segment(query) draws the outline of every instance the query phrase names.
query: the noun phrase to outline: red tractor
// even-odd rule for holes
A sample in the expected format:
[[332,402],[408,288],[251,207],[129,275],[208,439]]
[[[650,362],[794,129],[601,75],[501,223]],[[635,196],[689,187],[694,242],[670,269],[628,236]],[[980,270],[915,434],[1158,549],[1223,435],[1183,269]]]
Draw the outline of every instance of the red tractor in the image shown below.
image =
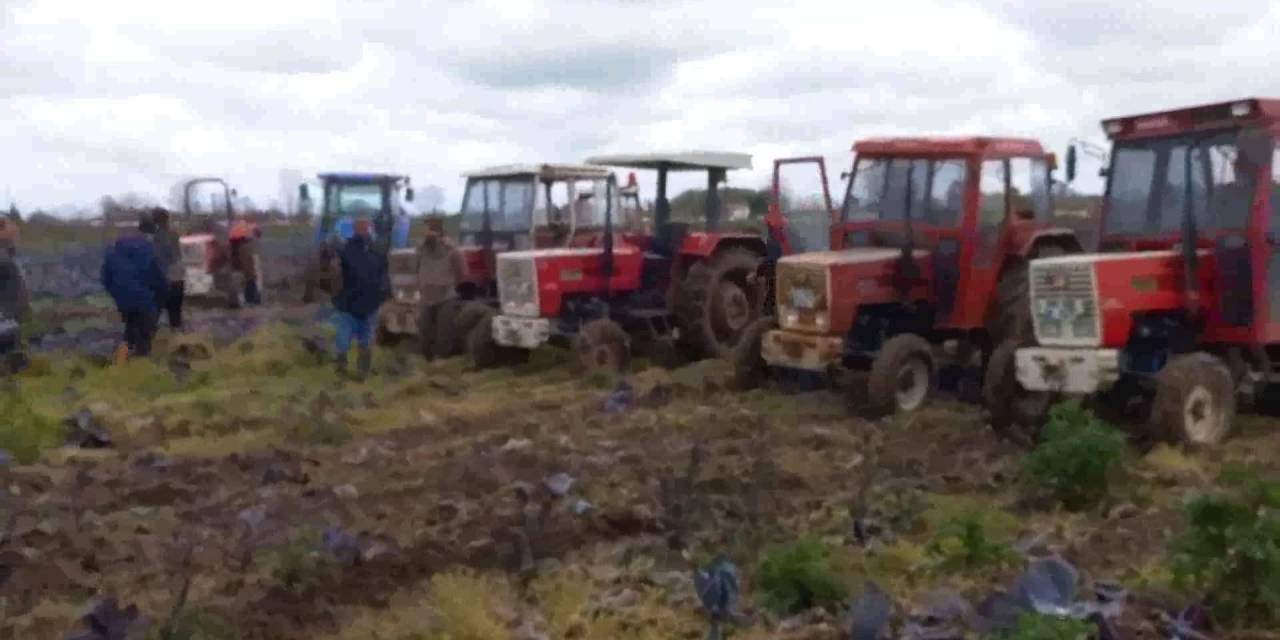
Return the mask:
[[[1228,437],[1239,392],[1269,405],[1280,398],[1280,191],[1276,139],[1280,131],[1280,100],[1244,100],[1105,120],[1101,125],[1112,142],[1097,254],[1037,260],[1030,265],[1030,312],[1035,330],[1031,344],[1005,343],[992,355],[985,397],[996,431],[1027,443],[1036,439],[1050,403],[1060,395],[1086,397],[1100,409],[1146,425],[1134,432],[1142,441],[1178,441],[1193,445],[1216,445]],[[1067,178],[1074,177],[1075,147],[1067,154]]]
[[[238,308],[262,292],[262,271],[260,258],[255,255],[253,267],[246,269],[237,262],[237,254],[244,243],[254,241],[260,233],[257,226],[237,218],[232,204],[237,192],[219,178],[195,178],[186,182],[183,189],[185,234],[179,238],[184,269],[185,295],[191,301],[212,300],[232,308]],[[200,186],[205,184],[220,187],[221,197],[214,197],[209,214],[198,220],[195,213]],[[255,280],[251,288],[245,279],[247,274],[252,274]],[[215,211],[219,199],[224,210],[221,214]]]
[[[498,256],[498,285],[502,312],[477,325],[469,338],[477,366],[499,363],[504,353],[512,359],[523,359],[530,350],[552,341],[571,344],[576,365],[589,372],[615,373],[627,367],[633,336],[666,357],[679,353],[684,359],[728,354],[740,340],[744,329],[761,314],[764,288],[758,283],[767,243],[756,233],[719,231],[721,200],[718,188],[729,170],[751,168],[749,154],[689,152],[628,155],[589,158],[589,164],[657,171],[657,185],[652,234],[633,226],[615,232],[613,219],[619,210],[618,190],[611,179],[607,194],[601,193],[593,206],[603,214],[606,229],[589,243],[558,249],[508,252]],[[690,231],[686,222],[671,221],[671,205],[667,197],[668,174],[683,171],[706,172],[707,188],[704,206],[705,231]]]
[[[1081,250],[1073,232],[1051,225],[1053,156],[1033,140],[976,137],[869,139],[854,144],[856,156],[841,212],[831,228],[833,250],[800,252],[780,259],[776,266],[776,319],[764,319],[752,325],[734,359],[736,383],[750,388],[775,371],[809,372],[833,380],[847,373],[865,374],[866,386],[854,385],[855,396],[864,390],[869,409],[881,414],[918,409],[930,396],[943,369],[981,371],[981,360],[999,340],[1016,332],[1021,323],[1015,310],[1025,307],[1027,261],[1033,257]],[[784,203],[775,171],[775,202]]]

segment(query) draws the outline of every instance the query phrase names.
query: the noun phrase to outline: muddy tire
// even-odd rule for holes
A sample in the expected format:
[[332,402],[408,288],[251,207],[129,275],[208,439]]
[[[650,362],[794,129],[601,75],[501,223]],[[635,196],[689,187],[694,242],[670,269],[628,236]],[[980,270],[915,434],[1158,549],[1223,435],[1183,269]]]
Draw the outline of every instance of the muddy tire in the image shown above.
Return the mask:
[[494,315],[495,311],[489,306],[483,303],[475,301],[462,302],[455,316],[454,328],[456,336],[463,336],[465,340],[470,334],[472,329],[481,321]]
[[[1035,335],[1029,300],[1029,266],[1027,262],[1021,261],[1001,274],[995,289],[994,306],[990,315],[992,319],[988,326],[988,331],[992,345],[998,345],[1008,340],[1020,341],[1029,339]],[[1064,255],[1066,251],[1055,245],[1048,245],[1040,248],[1034,256],[1038,258]]]
[[467,354],[474,367],[478,369],[484,369],[521,364],[528,361],[530,352],[524,349],[503,346],[496,343],[492,336],[492,323],[495,313],[486,307],[487,314],[472,326],[467,335],[466,348]]
[[774,327],[774,320],[770,318],[759,318],[750,325],[744,331],[741,339],[733,351],[730,358],[732,369],[731,385],[737,390],[749,390],[760,386],[768,376],[768,366],[762,356],[762,343],[764,335]]
[[983,399],[990,416],[990,423],[997,436],[1027,447],[1032,446],[1039,441],[1053,398],[1052,394],[1045,392],[1035,392],[1024,389],[1019,383],[1016,376],[1016,352],[1021,343],[1010,340],[999,344],[992,353],[988,361],[983,380]]
[[419,332],[424,358],[446,358],[460,355],[465,347],[465,342],[469,337],[468,333],[463,331],[458,322],[460,312],[464,304],[461,300],[451,299],[441,303],[432,323],[419,323]]
[[588,376],[600,375],[607,376],[617,376],[626,371],[629,365],[630,355],[629,337],[618,324],[608,319],[600,319],[589,322],[581,328],[573,340],[571,346],[573,366],[576,372]]
[[742,247],[730,247],[714,255],[710,260],[692,265],[681,284],[676,300],[675,311],[682,347],[695,357],[728,357],[741,339],[747,327],[762,315],[763,299],[760,288],[749,283],[761,260],[757,253]]
[[1174,357],[1156,376],[1156,391],[1153,399],[1147,435],[1156,441],[1179,442],[1193,446],[1210,447],[1220,445],[1229,435],[1236,412],[1236,400],[1235,387],[1229,370],[1221,360],[1207,353],[1198,352]]
[[880,416],[914,411],[925,404],[934,391],[936,370],[931,347],[924,339],[914,334],[900,334],[887,340],[872,363],[867,384],[867,395],[869,407],[873,414]]

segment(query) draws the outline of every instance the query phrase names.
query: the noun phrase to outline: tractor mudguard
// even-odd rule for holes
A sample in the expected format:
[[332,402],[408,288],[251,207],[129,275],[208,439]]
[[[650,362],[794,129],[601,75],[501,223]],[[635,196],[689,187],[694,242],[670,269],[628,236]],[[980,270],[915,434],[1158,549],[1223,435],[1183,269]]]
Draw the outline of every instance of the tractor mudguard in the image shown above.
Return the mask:
[[765,251],[765,244],[763,240],[758,234],[691,231],[684,236],[678,252],[681,256],[704,258],[711,256],[724,247],[729,246],[745,246],[763,255]]
[[1024,259],[1030,257],[1034,252],[1037,246],[1047,241],[1061,247],[1068,252],[1079,252],[1083,249],[1074,231],[1064,227],[1051,227],[1028,230],[1023,233],[1015,233],[1012,244],[1015,250],[1015,255]]

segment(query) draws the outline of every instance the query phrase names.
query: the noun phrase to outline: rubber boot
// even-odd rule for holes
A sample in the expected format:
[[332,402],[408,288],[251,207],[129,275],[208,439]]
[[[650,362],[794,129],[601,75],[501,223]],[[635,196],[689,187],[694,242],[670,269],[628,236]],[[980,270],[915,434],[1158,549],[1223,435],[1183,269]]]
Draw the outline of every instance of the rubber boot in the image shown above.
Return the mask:
[[358,377],[361,380],[366,379],[370,373],[372,356],[372,350],[368,347],[358,347],[357,361]]
[[335,365],[336,371],[339,377],[347,377],[347,353],[342,353],[335,356]]

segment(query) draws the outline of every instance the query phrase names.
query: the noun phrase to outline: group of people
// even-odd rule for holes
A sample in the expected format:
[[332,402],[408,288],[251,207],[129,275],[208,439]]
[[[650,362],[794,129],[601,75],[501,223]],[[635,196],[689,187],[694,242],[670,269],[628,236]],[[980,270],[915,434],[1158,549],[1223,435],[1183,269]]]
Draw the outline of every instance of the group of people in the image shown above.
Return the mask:
[[105,253],[100,276],[104,288],[112,298],[124,322],[124,343],[117,357],[148,355],[157,329],[161,310],[167,311],[170,329],[181,331],[185,281],[179,236],[172,227],[169,211],[156,207],[140,220],[137,227],[121,230]]
[[[377,323],[377,311],[392,294],[387,258],[376,251],[370,239],[371,223],[367,218],[359,218],[354,223],[352,236],[346,241],[338,255],[340,266],[340,281],[333,295],[336,328],[335,363],[339,375],[347,375],[348,355],[354,341],[357,353],[357,373],[362,379],[370,372],[372,360],[372,339]],[[463,281],[464,270],[460,252],[444,238],[443,219],[431,216],[426,222],[426,233],[417,251],[416,277],[419,296],[419,333],[424,345],[431,346],[434,326],[442,303],[456,297],[458,285]]]

